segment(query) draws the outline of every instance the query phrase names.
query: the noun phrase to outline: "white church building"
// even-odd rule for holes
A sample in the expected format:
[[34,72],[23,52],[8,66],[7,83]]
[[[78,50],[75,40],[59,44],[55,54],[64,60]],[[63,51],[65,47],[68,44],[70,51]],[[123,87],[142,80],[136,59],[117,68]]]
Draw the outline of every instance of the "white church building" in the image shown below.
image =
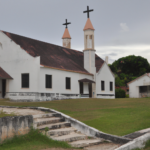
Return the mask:
[[88,18],[84,28],[84,48],[83,52],[77,50],[71,49],[71,38],[67,26],[62,38],[63,42],[63,46],[59,46],[29,38],[7,32],[3,31],[0,31],[0,98],[8,98],[15,101],[45,101],[61,99],[88,98],[98,98],[111,99],[115,98],[115,79],[113,74],[105,61],[104,61],[95,53],[96,51],[94,45],[94,29],[92,24],[89,18]]

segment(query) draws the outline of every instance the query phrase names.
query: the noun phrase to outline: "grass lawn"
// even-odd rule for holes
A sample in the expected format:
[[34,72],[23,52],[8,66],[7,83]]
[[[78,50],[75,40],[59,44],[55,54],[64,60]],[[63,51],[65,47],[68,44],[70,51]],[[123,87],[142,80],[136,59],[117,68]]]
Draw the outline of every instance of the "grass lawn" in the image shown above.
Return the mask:
[[25,103],[19,103],[13,102],[6,100],[0,100],[0,105],[19,106],[28,106],[45,107],[54,109],[64,113],[85,123],[86,124],[98,129],[99,130],[108,133],[122,136],[133,132],[139,130],[143,129],[148,128],[150,127],[150,98],[143,98],[135,99],[125,98],[123,99],[91,99],[75,99],[65,100],[46,102],[39,102],[29,103],[23,102]]
[[72,147],[65,142],[53,141],[55,140],[50,139],[46,136],[41,134],[38,130],[31,130],[28,134],[20,136],[17,137],[17,136],[11,139],[9,139],[5,141],[1,144],[0,145],[0,150],[41,150],[55,147],[56,148],[70,148]]

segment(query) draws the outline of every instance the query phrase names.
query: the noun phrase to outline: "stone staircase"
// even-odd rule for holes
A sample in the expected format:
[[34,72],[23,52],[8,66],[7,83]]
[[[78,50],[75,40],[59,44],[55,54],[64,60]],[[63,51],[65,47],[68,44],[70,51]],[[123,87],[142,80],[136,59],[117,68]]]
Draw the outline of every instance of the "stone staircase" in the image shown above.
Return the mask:
[[46,132],[46,135],[51,138],[55,140],[68,142],[72,147],[76,147],[80,148],[89,147],[102,144],[107,142],[105,140],[100,138],[88,137],[87,135],[83,134],[73,127],[72,128],[71,123],[65,122],[65,119],[58,114],[54,113],[48,113],[46,114],[39,115],[35,115],[33,116],[34,120],[34,127],[40,130],[44,133]]

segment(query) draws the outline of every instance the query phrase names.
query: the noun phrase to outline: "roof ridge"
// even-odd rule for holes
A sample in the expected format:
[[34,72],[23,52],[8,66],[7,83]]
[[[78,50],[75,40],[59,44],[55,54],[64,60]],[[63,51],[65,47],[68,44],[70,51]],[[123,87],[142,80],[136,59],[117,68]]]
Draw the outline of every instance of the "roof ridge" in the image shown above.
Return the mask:
[[67,48],[62,46],[50,43],[44,41],[40,41],[40,40],[28,37],[21,35],[20,35],[13,33],[1,30],[0,31],[6,34],[7,36],[7,32],[9,34],[15,34],[13,35],[19,36],[33,40],[40,42],[41,42],[52,45],[56,46],[67,49],[80,52],[83,53],[83,52],[78,50],[72,49]]

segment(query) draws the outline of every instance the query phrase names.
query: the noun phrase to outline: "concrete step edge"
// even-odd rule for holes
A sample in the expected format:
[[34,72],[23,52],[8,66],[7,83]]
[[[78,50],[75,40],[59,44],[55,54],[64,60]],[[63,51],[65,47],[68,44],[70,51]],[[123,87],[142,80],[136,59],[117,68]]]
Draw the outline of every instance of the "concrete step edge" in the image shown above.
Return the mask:
[[41,118],[45,118],[54,117],[56,115],[57,117],[57,113],[48,113],[44,114],[41,114],[33,115],[33,119]]
[[33,122],[36,124],[37,124],[37,126],[49,124],[59,123],[60,122],[64,122],[65,120],[61,118],[52,118],[54,119],[41,120],[37,120]]
[[[49,138],[53,138],[51,139],[59,141],[71,142],[80,140],[84,140],[88,138],[87,137],[86,135],[73,135],[70,137],[65,137],[66,135],[57,137],[52,136]],[[58,138],[61,137],[61,139]]]
[[[56,137],[70,134],[70,133],[78,131],[77,130],[77,129],[70,127],[68,128],[63,128],[51,130],[50,129],[47,133],[48,136],[55,136]],[[61,129],[61,130],[60,131],[60,129]]]
[[[68,143],[73,147],[76,147],[81,148],[91,146],[100,144],[104,142],[106,140],[102,139],[89,139],[85,140],[81,140],[73,142]],[[78,143],[79,142],[81,143]],[[83,143],[82,144],[82,142],[83,142]]]
[[51,124],[41,125],[36,128],[41,130],[46,128],[47,127],[50,129],[56,129],[64,127],[71,127],[71,124],[67,122],[58,122],[60,123]]

